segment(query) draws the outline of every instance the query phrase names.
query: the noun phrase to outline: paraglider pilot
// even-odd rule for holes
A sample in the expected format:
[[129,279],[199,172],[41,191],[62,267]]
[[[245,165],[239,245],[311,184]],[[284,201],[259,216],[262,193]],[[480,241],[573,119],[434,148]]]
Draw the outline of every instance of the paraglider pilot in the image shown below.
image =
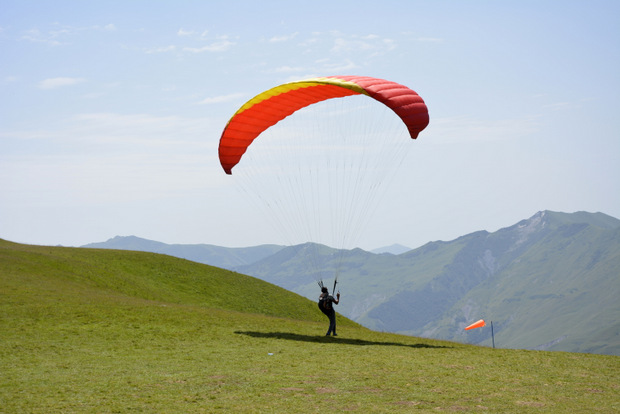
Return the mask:
[[327,287],[321,287],[321,293],[319,299],[318,305],[320,310],[329,318],[330,324],[326,336],[332,335],[337,337],[336,330],[336,322],[335,311],[332,304],[339,304],[340,293],[338,292],[335,298],[329,294]]

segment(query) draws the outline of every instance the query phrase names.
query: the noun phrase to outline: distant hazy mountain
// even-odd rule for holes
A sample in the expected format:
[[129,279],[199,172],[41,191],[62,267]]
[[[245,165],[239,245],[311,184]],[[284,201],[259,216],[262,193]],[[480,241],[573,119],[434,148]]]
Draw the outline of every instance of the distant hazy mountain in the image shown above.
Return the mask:
[[159,253],[177,257],[226,269],[231,269],[237,266],[253,263],[266,257],[272,255],[283,248],[283,246],[273,245],[264,245],[252,247],[240,248],[230,248],[204,244],[167,244],[140,238],[133,236],[118,236],[104,242],[87,244],[81,247],[90,248],[96,248],[141,251]]
[[[463,327],[480,318],[493,322],[497,347],[542,349],[613,354],[620,356],[620,220],[600,213],[580,213],[569,214],[546,211],[493,233],[479,231],[448,242],[433,242],[400,255],[378,255],[358,249],[342,252],[327,247],[308,244],[286,248],[253,264],[237,267],[237,271],[258,277],[313,299],[317,296],[316,278],[324,278],[329,286],[336,268],[339,273],[339,287],[343,295],[338,311],[371,329],[490,345],[491,337],[489,327],[465,332]],[[314,267],[307,265],[312,261],[320,264]]]
[[392,245],[383,247],[371,250],[372,253],[381,254],[387,253],[395,255],[401,254],[411,250],[411,248],[398,244],[394,244]]

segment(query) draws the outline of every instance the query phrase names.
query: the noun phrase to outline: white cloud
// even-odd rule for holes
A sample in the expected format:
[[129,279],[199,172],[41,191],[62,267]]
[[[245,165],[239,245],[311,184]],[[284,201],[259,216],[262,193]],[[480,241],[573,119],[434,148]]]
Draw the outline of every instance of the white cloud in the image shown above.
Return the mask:
[[176,32],[177,36],[184,37],[204,38],[208,35],[209,31],[205,30],[199,33],[199,32],[192,30],[187,30],[183,28],[181,28]]
[[384,45],[386,50],[392,50],[396,48],[396,42],[392,39],[383,39],[383,45]]
[[[163,152],[171,152],[172,148],[186,142],[194,141],[200,145],[210,145],[204,139],[205,131],[208,131],[212,121],[206,117],[190,118],[178,116],[159,116],[148,114],[90,113],[83,113],[64,119],[56,125],[38,129],[0,131],[0,141],[18,141],[41,140],[67,143],[71,143],[71,152],[83,150],[89,152],[93,151],[93,145],[104,145],[111,151],[119,150],[141,152],[145,149],[144,145],[148,143],[149,151],[156,152],[158,148],[163,148]],[[98,148],[104,150],[102,146]]]
[[200,104],[212,104],[232,101],[236,100],[246,95],[242,93],[234,93],[232,94],[225,95],[219,96],[206,98],[203,100],[198,103]]
[[54,38],[57,34],[57,33],[50,36],[43,35],[38,29],[31,29],[26,31],[22,38],[22,39],[27,40],[31,42],[38,43],[44,43],[53,46],[58,46],[62,43]]
[[44,80],[39,83],[39,89],[55,89],[61,87],[75,85],[83,82],[86,80],[83,78],[58,77],[56,78],[49,78]]
[[428,37],[419,37],[415,39],[416,41],[426,43],[442,43],[443,41],[444,40],[440,38]]
[[298,72],[303,71],[308,69],[301,67],[282,66],[275,69],[274,70],[275,73],[287,73]]
[[344,62],[334,63],[324,62],[322,70],[323,72],[328,71],[335,73],[342,73],[353,70],[358,68],[360,66],[349,60]]
[[79,36],[83,36],[89,32],[98,31],[102,31],[112,32],[118,30],[115,24],[111,23],[101,26],[102,25],[82,26],[71,26],[62,24],[55,22],[45,29],[39,30],[38,28],[34,28],[24,31],[21,39],[36,43],[40,43],[55,46],[67,45],[74,41]]
[[347,51],[366,51],[374,49],[378,47],[375,43],[362,40],[354,39],[336,38],[334,41],[334,45],[331,50],[331,51],[335,53],[339,53]]
[[573,102],[559,102],[557,103],[543,105],[543,108],[550,109],[556,111],[572,108],[576,108],[580,106],[578,105],[577,105]]
[[296,33],[289,34],[289,35],[275,36],[269,39],[269,42],[273,43],[277,43],[284,42],[294,39],[298,34],[298,32],[294,32]]
[[105,96],[108,94],[105,92],[90,92],[92,93],[88,93],[81,96],[86,99],[97,99],[101,97]]
[[[235,42],[231,41],[228,36],[217,36],[213,42],[209,44],[204,44],[201,46],[179,46],[171,45],[144,49],[144,52],[148,54],[172,52],[177,51],[196,54],[207,52],[222,52],[228,50],[231,46],[235,45]],[[207,31],[203,32],[198,38],[197,32],[184,30],[180,28],[176,35],[184,37],[191,38],[201,41],[201,43],[205,41],[204,37],[207,33]]]
[[178,36],[189,36],[193,34],[195,33],[192,31],[185,30],[182,28],[180,28],[177,33]]
[[332,43],[330,51],[337,54],[350,53],[363,53],[375,55],[379,55],[395,49],[397,43],[395,39],[380,36],[376,34],[358,35],[351,35],[336,31],[331,32],[322,34],[322,33],[317,34],[311,39],[302,44],[308,48],[317,43],[324,45],[326,41]]
[[235,43],[225,39],[207,45],[200,47],[184,47],[182,50],[186,52],[194,53],[213,52],[220,52],[225,51],[235,44]]
[[[216,128],[207,117],[190,118],[175,116],[157,116],[146,114],[89,113],[63,119],[54,125],[43,128],[27,130],[0,131],[0,194],[15,189],[14,194],[23,193],[22,199],[27,200],[45,194],[45,201],[37,199],[37,206],[45,204],[60,205],[68,199],[72,203],[107,203],[111,201],[126,203],[131,200],[165,197],[181,192],[204,188],[204,176],[195,172],[210,164],[217,166],[217,139],[204,139]],[[49,149],[45,151],[37,150],[40,144]]]
[[146,48],[145,53],[149,54],[162,53],[171,52],[175,50],[176,50],[176,46],[172,45],[167,45],[169,46],[158,47],[147,49]]

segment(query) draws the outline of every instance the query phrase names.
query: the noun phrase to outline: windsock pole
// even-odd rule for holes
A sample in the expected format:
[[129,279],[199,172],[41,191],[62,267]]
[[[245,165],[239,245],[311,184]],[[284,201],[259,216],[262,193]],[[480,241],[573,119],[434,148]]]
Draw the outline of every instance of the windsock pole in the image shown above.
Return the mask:
[[[465,330],[467,330],[479,328],[486,326],[485,320],[481,319],[477,321],[466,327],[465,326]],[[490,325],[491,325],[492,341],[493,349],[495,349],[494,332],[493,326],[493,322],[491,320]]]

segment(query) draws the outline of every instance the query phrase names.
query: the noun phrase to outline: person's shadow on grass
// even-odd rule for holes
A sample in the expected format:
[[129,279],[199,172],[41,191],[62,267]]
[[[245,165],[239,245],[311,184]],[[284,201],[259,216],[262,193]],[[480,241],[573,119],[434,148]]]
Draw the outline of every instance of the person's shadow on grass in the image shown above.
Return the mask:
[[389,342],[371,341],[360,339],[347,338],[324,336],[315,336],[284,332],[268,332],[246,331],[235,331],[236,334],[246,335],[257,338],[267,338],[291,340],[296,341],[320,343],[337,343],[349,345],[353,345],[366,346],[370,345],[389,346],[399,346],[415,348],[451,348],[447,346],[440,346],[421,343],[415,344],[407,344],[395,342]]

